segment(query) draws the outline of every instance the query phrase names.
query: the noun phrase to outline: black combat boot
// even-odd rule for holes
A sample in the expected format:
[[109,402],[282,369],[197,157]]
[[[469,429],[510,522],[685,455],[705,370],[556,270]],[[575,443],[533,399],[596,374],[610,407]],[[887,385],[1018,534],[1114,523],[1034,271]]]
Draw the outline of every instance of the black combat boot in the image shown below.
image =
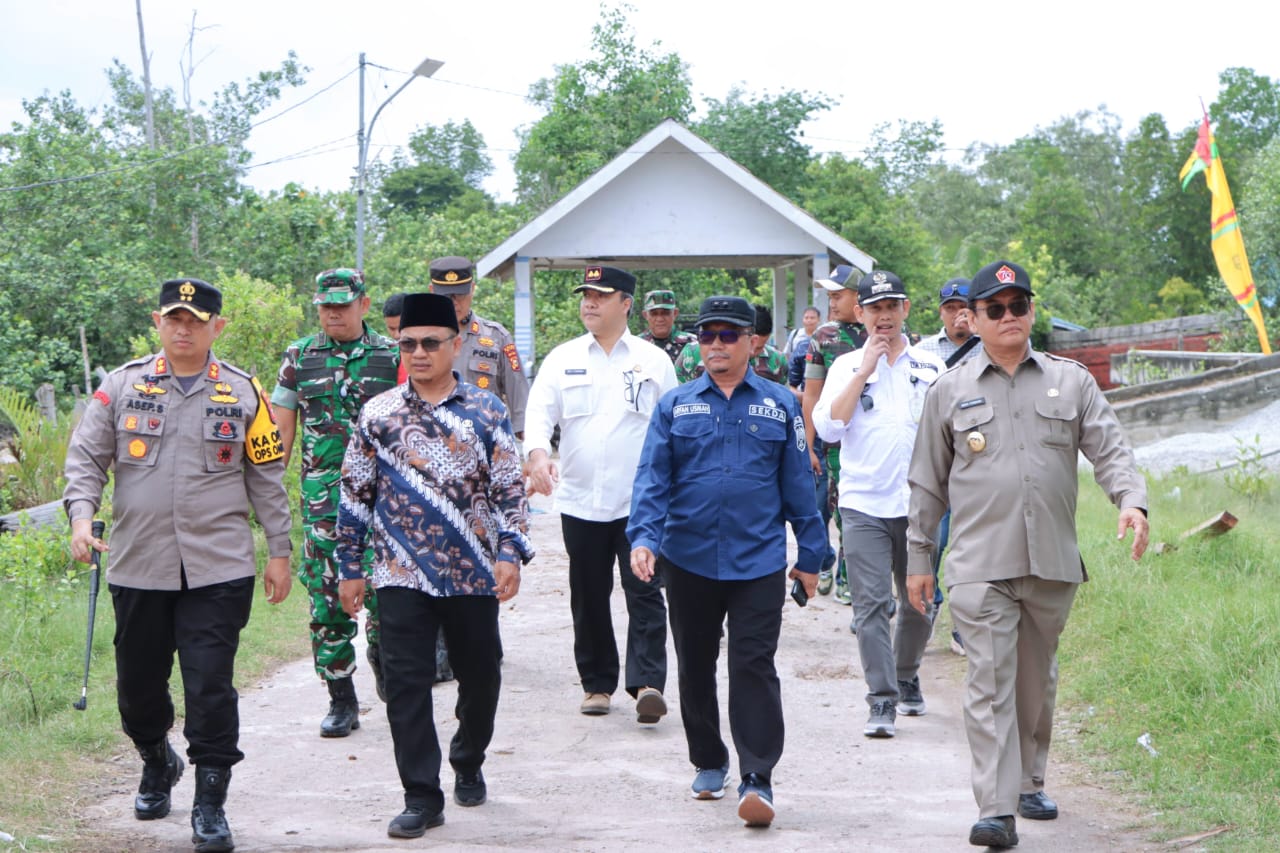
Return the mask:
[[350,677],[326,681],[331,699],[328,714],[322,721],[320,733],[322,737],[347,737],[353,729],[359,729],[359,708],[353,682]]
[[377,644],[369,644],[366,649],[366,657],[375,680],[376,693],[379,699],[385,704],[387,700],[385,684],[385,679],[383,673],[380,652],[380,646]]
[[142,777],[134,805],[136,819],[150,820],[163,818],[170,813],[170,797],[172,786],[181,778],[185,765],[166,739],[153,744],[136,746],[144,762]]
[[198,766],[196,770],[196,790],[191,814],[192,842],[197,853],[215,853],[234,850],[234,844],[229,826],[223,808],[231,775],[230,767]]

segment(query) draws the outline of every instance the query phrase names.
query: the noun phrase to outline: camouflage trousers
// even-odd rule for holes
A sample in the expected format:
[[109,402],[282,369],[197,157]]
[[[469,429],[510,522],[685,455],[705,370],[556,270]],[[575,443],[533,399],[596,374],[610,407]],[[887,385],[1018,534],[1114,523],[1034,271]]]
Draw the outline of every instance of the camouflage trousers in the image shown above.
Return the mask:
[[[353,642],[358,630],[358,622],[346,614],[342,608],[338,593],[340,574],[335,556],[336,538],[336,516],[304,519],[303,553],[299,575],[300,580],[308,592],[310,603],[310,636],[316,672],[324,681],[351,677],[356,668]],[[367,581],[364,602],[366,640],[370,647],[377,647],[379,640],[379,627],[377,601],[372,583]],[[365,555],[364,568],[368,576],[372,555],[371,550]]]
[[827,495],[827,512],[834,518],[840,543],[836,576],[840,582],[847,583],[847,572],[844,553],[843,540],[843,529],[841,513],[838,506],[838,492],[840,469],[840,446],[826,448],[828,472]]

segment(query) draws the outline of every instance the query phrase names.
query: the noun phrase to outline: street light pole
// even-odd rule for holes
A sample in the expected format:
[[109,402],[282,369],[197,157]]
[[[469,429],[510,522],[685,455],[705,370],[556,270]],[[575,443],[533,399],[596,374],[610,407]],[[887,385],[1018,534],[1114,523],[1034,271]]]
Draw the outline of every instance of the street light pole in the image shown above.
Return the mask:
[[364,118],[365,94],[365,76],[366,56],[362,51],[359,55],[359,125],[357,138],[358,146],[356,233],[356,269],[363,269],[366,197],[365,182],[368,148],[374,123],[381,111],[417,77],[430,77],[440,69],[444,63],[430,58],[424,59],[414,70],[411,76],[384,101],[377,107],[366,128]]

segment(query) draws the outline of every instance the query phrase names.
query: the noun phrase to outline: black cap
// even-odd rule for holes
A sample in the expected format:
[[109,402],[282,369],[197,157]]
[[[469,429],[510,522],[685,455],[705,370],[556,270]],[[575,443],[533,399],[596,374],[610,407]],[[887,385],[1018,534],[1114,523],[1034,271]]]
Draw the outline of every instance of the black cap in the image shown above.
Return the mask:
[[473,290],[474,282],[472,266],[469,259],[461,256],[451,256],[431,260],[429,270],[432,292],[446,296],[466,294]]
[[756,316],[755,310],[746,299],[734,296],[712,296],[702,302],[696,323],[698,327],[714,322],[722,322],[743,327],[754,327]]
[[1030,285],[1030,278],[1025,269],[1014,263],[1003,260],[999,260],[985,266],[974,275],[969,290],[969,299],[974,301],[987,298],[1005,289],[1012,288],[1020,289],[1029,295],[1034,295]]
[[386,298],[383,304],[382,311],[384,318],[399,317],[403,311],[405,293],[394,293]]
[[404,296],[400,327],[402,329],[419,326],[445,327],[457,332],[459,328],[456,313],[451,299],[444,295],[433,293],[409,293]]
[[905,300],[907,296],[901,279],[894,273],[883,270],[878,270],[864,276],[859,282],[857,288],[859,305],[865,305],[885,299],[894,299]]
[[161,315],[166,315],[175,310],[182,309],[188,311],[202,321],[208,321],[210,317],[221,313],[222,303],[222,295],[219,289],[204,281],[197,279],[175,279],[166,281],[162,285],[159,298],[159,311]]
[[634,298],[636,279],[634,275],[622,269],[606,266],[590,266],[584,272],[583,283],[574,288],[574,293],[579,293],[588,289],[604,293],[622,292]]
[[940,290],[939,295],[940,300],[939,305],[952,301],[958,300],[967,302],[971,283],[970,279],[959,277],[948,280]]

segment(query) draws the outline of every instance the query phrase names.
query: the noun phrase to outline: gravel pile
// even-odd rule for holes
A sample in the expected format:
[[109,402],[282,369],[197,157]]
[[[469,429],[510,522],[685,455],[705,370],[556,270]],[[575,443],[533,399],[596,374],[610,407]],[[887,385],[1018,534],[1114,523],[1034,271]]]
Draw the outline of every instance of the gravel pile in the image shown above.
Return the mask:
[[1214,432],[1185,433],[1134,449],[1139,466],[1153,476],[1165,475],[1181,465],[1193,473],[1215,471],[1219,464],[1225,465],[1234,464],[1239,456],[1242,441],[1247,448],[1253,448],[1256,440],[1263,454],[1269,454],[1264,461],[1271,470],[1280,471],[1280,400],[1236,420],[1221,423]]

